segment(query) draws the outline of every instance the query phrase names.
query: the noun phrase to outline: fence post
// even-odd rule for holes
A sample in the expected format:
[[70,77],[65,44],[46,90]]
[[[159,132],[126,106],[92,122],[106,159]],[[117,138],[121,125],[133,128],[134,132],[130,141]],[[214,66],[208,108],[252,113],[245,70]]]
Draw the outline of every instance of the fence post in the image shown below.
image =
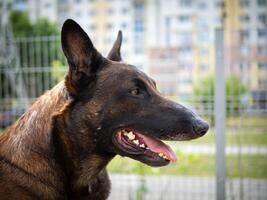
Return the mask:
[[226,173],[225,164],[225,143],[226,111],[225,94],[224,61],[224,33],[222,29],[216,29],[215,42],[215,54],[216,58],[215,75],[215,114],[214,112],[215,118],[215,123],[216,145],[216,200],[225,200],[226,193],[225,186]]

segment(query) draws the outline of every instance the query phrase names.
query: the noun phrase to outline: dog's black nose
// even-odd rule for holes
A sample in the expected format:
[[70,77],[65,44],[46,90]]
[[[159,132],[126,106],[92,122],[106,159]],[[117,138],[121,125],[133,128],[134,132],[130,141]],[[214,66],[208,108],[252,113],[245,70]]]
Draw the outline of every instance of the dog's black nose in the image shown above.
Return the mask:
[[208,131],[209,127],[209,125],[205,122],[199,119],[196,119],[193,124],[193,126],[195,133],[199,135],[203,135]]

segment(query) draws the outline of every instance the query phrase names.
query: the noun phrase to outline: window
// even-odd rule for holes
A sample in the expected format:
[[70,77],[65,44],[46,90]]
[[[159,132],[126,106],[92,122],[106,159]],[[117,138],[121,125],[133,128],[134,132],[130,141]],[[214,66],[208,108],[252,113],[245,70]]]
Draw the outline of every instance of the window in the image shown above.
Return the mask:
[[259,63],[258,64],[258,68],[261,69],[267,69],[267,63],[263,63],[261,62]]
[[113,15],[114,11],[112,8],[109,8],[107,11],[108,16],[109,15]]
[[209,32],[207,31],[202,31],[198,32],[198,40],[201,42],[208,42],[209,40]]
[[240,49],[240,54],[243,55],[248,55],[249,53],[249,48],[246,46],[241,46]]
[[192,3],[192,0],[179,0],[179,3],[181,7],[191,7]]
[[258,31],[258,37],[261,38],[267,38],[267,29],[258,29],[257,33]]
[[202,56],[204,56],[208,55],[209,51],[207,50],[209,49],[203,48],[200,49],[200,55]]
[[241,40],[245,40],[249,38],[249,31],[247,30],[244,30],[240,31],[240,36]]
[[247,70],[249,66],[248,63],[243,62],[241,63],[240,64],[240,69],[243,70]]
[[143,26],[143,22],[140,20],[135,20],[135,32],[143,32],[144,27]]
[[250,18],[248,15],[243,15],[239,17],[241,22],[249,22]]
[[200,2],[198,6],[200,9],[204,9],[208,7],[207,6],[206,2]]
[[267,46],[263,45],[265,46],[259,46],[257,47],[257,51],[259,55],[265,55],[266,57],[267,53]]
[[183,84],[192,84],[192,78],[186,77],[182,78],[182,77],[178,79],[178,83]]
[[46,7],[44,8],[50,8],[51,7],[51,3],[47,2],[46,2],[44,6]]
[[206,17],[199,17],[198,20],[198,25],[201,27],[208,27],[209,21],[210,20]]
[[127,14],[128,12],[128,8],[122,8],[122,12],[123,14]]
[[124,21],[121,25],[121,26],[123,29],[127,28],[127,23],[125,22]]
[[136,3],[138,4],[135,4],[134,17],[135,15],[134,28],[135,32],[143,32],[144,28],[144,21],[143,23],[144,19],[143,20],[144,16],[144,5],[140,3]]
[[206,64],[201,64],[200,66],[200,70],[208,70],[209,66]]
[[111,28],[112,30],[113,26],[111,23],[107,23],[106,26],[106,28],[110,30]]
[[178,17],[179,21],[182,23],[188,22],[190,20],[190,16],[186,15],[182,15]]
[[240,0],[240,2],[239,3],[241,7],[249,7],[249,0]]
[[224,6],[224,2],[222,0],[218,0],[220,1],[215,2],[215,6],[220,9],[221,8],[225,7]]
[[192,48],[188,46],[189,47],[181,47],[180,49],[180,53],[183,54],[191,54],[192,52]]
[[143,40],[144,22],[144,5],[142,1],[136,1],[134,4],[134,19],[135,17],[134,24],[134,36],[135,40],[134,51],[136,54],[142,54],[144,49],[143,45],[144,39]]
[[258,81],[259,87],[266,88],[267,86],[267,79],[259,79]]
[[180,44],[189,45],[193,44],[192,43],[192,32],[185,31],[183,32],[178,33],[178,40]]
[[171,24],[171,18],[170,17],[166,17],[165,20],[165,26],[166,30],[165,39],[166,45],[169,46],[170,44],[170,34],[171,30],[170,32]]
[[258,20],[265,25],[267,25],[267,15],[265,14],[259,14],[258,16]]
[[267,0],[257,0],[258,7],[259,6],[266,6],[267,4]]

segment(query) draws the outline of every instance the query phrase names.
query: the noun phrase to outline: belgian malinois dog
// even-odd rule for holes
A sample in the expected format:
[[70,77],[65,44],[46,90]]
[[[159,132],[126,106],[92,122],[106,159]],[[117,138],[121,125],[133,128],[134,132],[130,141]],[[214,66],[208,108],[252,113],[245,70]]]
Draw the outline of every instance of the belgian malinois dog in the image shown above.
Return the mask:
[[166,99],[158,92],[155,81],[135,67],[122,61],[120,51],[122,39],[122,33],[120,32],[107,58],[103,57],[94,47],[89,37],[77,23],[69,19],[64,23],[61,34],[62,47],[69,65],[69,70],[64,80],[43,95],[32,105],[30,109],[0,136],[0,198],[12,200],[21,199],[79,199],[102,200],[107,199],[110,189],[110,182],[106,171],[106,167],[110,160],[117,155],[126,156],[152,166],[164,166],[176,160],[176,154],[165,144],[160,140],[188,140],[200,137],[208,131],[208,125],[188,109],[181,105]]

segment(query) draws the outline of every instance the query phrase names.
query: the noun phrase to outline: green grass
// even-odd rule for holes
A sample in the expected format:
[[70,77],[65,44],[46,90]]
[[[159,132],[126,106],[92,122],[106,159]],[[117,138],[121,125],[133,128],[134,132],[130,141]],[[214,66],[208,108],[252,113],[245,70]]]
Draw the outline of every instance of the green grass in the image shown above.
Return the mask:
[[[241,143],[243,145],[252,145],[250,144],[259,145],[267,145],[267,129],[266,131],[256,132],[255,131],[249,132],[248,130],[244,130],[241,132],[228,132],[226,135],[226,141],[227,145],[233,145]],[[216,139],[215,136],[214,132],[212,130],[207,133],[207,134],[200,138],[194,140],[188,141],[183,141],[180,143],[187,144],[214,144]]]
[[234,128],[234,127],[238,127],[240,126],[244,128],[250,127],[265,127],[266,129],[266,125],[267,117],[261,116],[250,116],[252,117],[246,116],[240,116],[238,117],[227,117],[227,125]]
[[[169,165],[164,167],[157,168],[153,168],[145,165],[137,161],[132,160],[128,158],[122,158],[117,156],[108,166],[108,170],[111,172],[116,173],[136,174],[140,175],[144,174],[149,175],[174,175],[209,176],[215,176],[215,157],[211,155],[198,155],[194,154],[188,155],[183,155],[178,153],[178,163]],[[267,178],[267,156],[253,155],[243,155],[240,162],[238,156],[226,156],[227,166],[227,176],[232,178],[233,177],[240,177],[240,176],[248,178]],[[242,168],[240,170],[239,163]]]

